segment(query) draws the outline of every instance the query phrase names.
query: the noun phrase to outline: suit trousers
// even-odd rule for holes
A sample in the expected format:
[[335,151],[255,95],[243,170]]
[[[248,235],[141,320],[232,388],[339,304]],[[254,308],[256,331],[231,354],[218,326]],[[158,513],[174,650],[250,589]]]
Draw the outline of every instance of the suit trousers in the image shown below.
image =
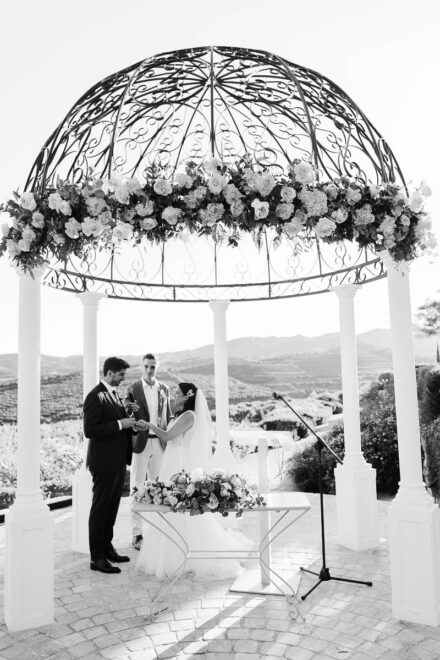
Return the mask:
[[[130,469],[130,491],[132,491],[134,486],[138,487],[147,479],[155,480],[158,477],[163,458],[164,451],[158,438],[148,438],[146,446],[142,452],[138,454],[134,453],[132,457],[132,463]],[[135,514],[131,513],[132,531],[133,536],[142,535],[142,520]]]
[[108,552],[112,550],[113,529],[116,519],[125,480],[126,466],[114,472],[105,472],[91,471],[93,482],[93,495],[91,508],[89,518],[89,541],[91,560],[95,561],[101,558],[105,558]]

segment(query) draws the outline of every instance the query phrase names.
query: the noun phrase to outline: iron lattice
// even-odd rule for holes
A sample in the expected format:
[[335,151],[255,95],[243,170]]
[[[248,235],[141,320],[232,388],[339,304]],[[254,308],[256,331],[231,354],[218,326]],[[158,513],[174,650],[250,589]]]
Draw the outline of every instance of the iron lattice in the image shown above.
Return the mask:
[[[402,173],[388,145],[354,102],[335,84],[320,74],[263,51],[226,47],[201,47],[166,53],[149,58],[102,80],[81,97],[44,145],[31,170],[25,189],[35,191],[54,186],[58,177],[79,183],[91,171],[96,176],[136,176],[142,181],[146,168],[154,164],[176,170],[189,160],[200,162],[213,154],[231,165],[247,152],[259,164],[284,172],[295,158],[304,158],[316,164],[322,180],[330,180],[344,175],[375,183],[390,181],[404,184]],[[121,249],[106,256],[96,253],[81,261],[72,257],[68,263],[51,265],[44,280],[47,285],[74,291],[99,290],[111,297],[146,300],[205,301],[215,297],[243,300],[300,296],[323,292],[341,281],[365,282],[385,276],[381,262],[373,252],[348,246],[329,246],[316,241],[311,252],[306,252],[298,239],[288,241],[284,249],[275,251],[271,233],[267,232],[265,244],[260,251],[248,240],[245,251],[205,244],[203,239],[179,242],[179,247],[145,245]]]

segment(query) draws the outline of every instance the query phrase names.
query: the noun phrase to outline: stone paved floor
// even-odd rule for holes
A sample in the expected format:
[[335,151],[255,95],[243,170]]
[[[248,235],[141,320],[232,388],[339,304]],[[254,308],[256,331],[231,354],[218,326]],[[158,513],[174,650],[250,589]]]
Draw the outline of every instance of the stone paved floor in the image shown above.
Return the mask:
[[[151,594],[159,582],[136,573],[133,562],[123,565],[120,575],[105,575],[89,571],[88,557],[70,551],[71,513],[69,509],[54,511],[56,537],[56,621],[52,625],[19,633],[8,634],[0,611],[0,658],[68,660],[72,658],[148,660],[152,658],[193,658],[247,660],[285,658],[297,660],[321,659],[364,660],[373,658],[423,660],[440,659],[440,629],[396,621],[391,615],[388,549],[386,539],[382,538],[379,550],[357,553],[343,548],[335,541],[335,497],[326,495],[327,563],[334,576],[372,580],[374,584],[372,588],[333,581],[321,584],[302,605],[305,623],[291,620],[284,598],[275,596],[264,597],[229,593],[230,581],[198,582],[189,575],[178,582],[167,600],[169,607],[152,624],[144,620]],[[274,545],[273,562],[281,570],[290,570],[303,565],[319,570],[321,564],[318,496],[309,495],[312,508]],[[117,524],[115,546],[121,551],[125,549],[134,561],[136,553],[129,545],[130,538],[127,501],[123,500]],[[256,514],[247,514],[240,525],[249,536],[256,535]],[[379,502],[381,535],[386,538],[386,511],[389,503]],[[314,584],[313,576],[304,576],[298,592],[303,593]],[[0,559],[3,564],[3,527],[0,531]]]

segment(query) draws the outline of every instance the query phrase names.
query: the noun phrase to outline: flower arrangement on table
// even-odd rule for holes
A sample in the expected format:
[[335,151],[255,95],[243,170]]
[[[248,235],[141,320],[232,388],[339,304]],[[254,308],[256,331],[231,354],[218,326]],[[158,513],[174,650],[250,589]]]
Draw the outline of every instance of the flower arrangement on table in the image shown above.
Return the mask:
[[329,244],[347,240],[379,250],[387,249],[396,261],[409,260],[435,245],[428,214],[424,211],[424,199],[432,193],[424,182],[407,196],[406,189],[393,183],[369,184],[354,178],[343,177],[327,182],[318,182],[318,170],[308,162],[296,158],[286,173],[272,172],[270,167],[259,165],[247,155],[232,166],[213,158],[201,163],[188,162],[184,172],[173,173],[165,168],[151,167],[146,170],[146,181],[143,185],[135,178],[112,177],[108,179],[90,177],[78,184],[59,180],[55,189],[17,194],[0,208],[10,215],[10,222],[1,226],[0,255],[7,252],[17,265],[27,270],[43,264],[51,255],[62,262],[70,255],[86,257],[89,249],[114,249],[123,243],[138,244],[145,240],[159,242],[193,233],[212,236],[215,241],[237,246],[243,232],[252,233],[257,244],[262,244],[265,229],[274,228],[276,245],[282,238],[293,239],[299,235],[306,248],[317,238]]
[[172,476],[169,480],[164,482],[147,480],[138,488],[133,488],[134,501],[167,506],[175,512],[188,512],[192,515],[198,515],[207,512],[217,512],[226,517],[231,511],[239,518],[245,509],[251,509],[255,507],[265,505],[264,498],[258,493],[247,485],[246,480],[240,474],[227,475],[223,469],[216,469],[210,474],[205,473],[202,469],[196,468],[190,473],[184,470]]

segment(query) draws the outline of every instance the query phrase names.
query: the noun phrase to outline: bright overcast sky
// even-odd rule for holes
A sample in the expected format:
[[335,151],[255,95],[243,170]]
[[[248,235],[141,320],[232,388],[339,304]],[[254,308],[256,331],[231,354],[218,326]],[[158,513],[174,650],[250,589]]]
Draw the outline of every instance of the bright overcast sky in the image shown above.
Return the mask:
[[[98,80],[142,59],[169,50],[204,45],[242,46],[270,51],[296,63],[315,69],[337,83],[354,99],[391,146],[408,181],[426,179],[434,192],[431,203],[436,231],[439,235],[439,94],[438,73],[439,63],[440,3],[436,0],[370,0],[364,3],[353,0],[273,0],[224,0],[215,4],[200,0],[170,0],[155,3],[144,0],[68,0],[16,0],[2,3],[0,142],[1,148],[0,200],[6,199],[15,188],[22,190],[26,176],[41,146],[77,99]],[[212,320],[208,305],[106,301],[102,305],[100,317],[100,354],[139,353],[148,350],[163,351],[188,348],[212,342]],[[307,299],[231,304],[228,314],[228,337],[305,334],[316,335],[338,329],[337,301],[333,293]],[[64,355],[81,352],[81,307],[72,295],[43,287],[42,298],[42,352]],[[17,277],[4,258],[0,263],[0,292],[1,298],[0,353],[17,352]],[[357,331],[389,326],[385,281],[365,286],[356,299]],[[414,308],[440,288],[439,260],[430,265],[424,258],[412,267],[412,296]]]

